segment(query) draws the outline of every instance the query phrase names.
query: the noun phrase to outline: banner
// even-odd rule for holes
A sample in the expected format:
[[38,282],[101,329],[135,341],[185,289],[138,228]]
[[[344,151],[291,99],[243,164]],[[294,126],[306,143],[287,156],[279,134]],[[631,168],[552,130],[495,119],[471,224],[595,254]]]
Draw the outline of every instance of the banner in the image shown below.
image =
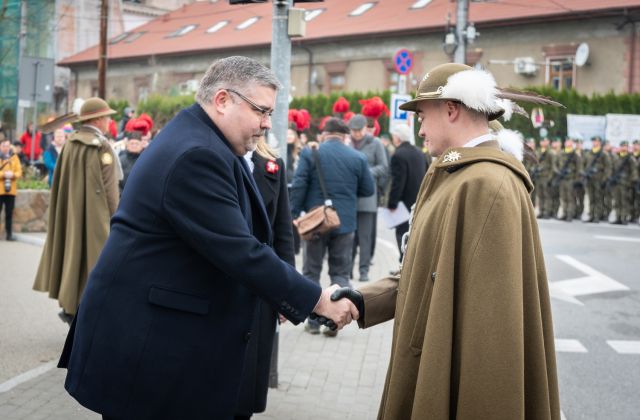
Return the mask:
[[595,136],[598,136],[604,139],[605,138],[606,124],[607,121],[605,116],[584,115],[568,114],[567,117],[567,135],[572,138],[583,140],[585,148],[590,148],[591,138]]
[[630,142],[636,139],[640,138],[640,115],[628,114],[606,114],[606,140],[610,142],[613,145],[618,145],[621,141],[626,140]]

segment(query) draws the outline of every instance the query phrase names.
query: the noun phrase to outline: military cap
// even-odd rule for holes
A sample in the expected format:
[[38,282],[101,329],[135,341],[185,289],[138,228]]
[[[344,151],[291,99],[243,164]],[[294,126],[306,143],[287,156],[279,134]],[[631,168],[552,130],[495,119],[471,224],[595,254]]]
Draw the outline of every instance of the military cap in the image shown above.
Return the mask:
[[629,144],[629,142],[625,140],[624,140],[620,142],[619,145],[620,146],[628,146]]
[[449,100],[461,103],[469,108],[486,114],[489,121],[499,118],[505,111],[496,97],[497,92],[495,80],[491,74],[485,71],[476,69],[466,65],[457,63],[448,63],[437,66],[429,71],[421,81],[415,98],[401,105],[399,109],[416,112],[417,103],[427,100]]
[[107,102],[102,99],[98,97],[93,97],[86,100],[81,107],[79,115],[77,121],[84,121],[107,116],[117,113],[117,111],[111,109]]
[[640,140],[634,140],[632,144],[634,145],[638,145],[640,144]]

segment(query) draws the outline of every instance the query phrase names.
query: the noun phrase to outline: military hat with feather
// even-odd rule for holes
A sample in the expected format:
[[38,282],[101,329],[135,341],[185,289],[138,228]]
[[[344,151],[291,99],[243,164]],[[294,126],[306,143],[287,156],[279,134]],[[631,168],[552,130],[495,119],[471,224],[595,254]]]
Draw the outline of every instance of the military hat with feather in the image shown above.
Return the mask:
[[426,73],[419,86],[415,98],[401,105],[401,110],[416,111],[417,103],[427,100],[449,100],[459,102],[471,109],[486,114],[489,121],[494,120],[505,114],[509,118],[514,112],[527,116],[527,113],[515,102],[530,102],[545,105],[562,106],[561,104],[547,97],[533,93],[515,89],[498,87],[494,78],[489,72],[458,63],[447,63],[435,67]]

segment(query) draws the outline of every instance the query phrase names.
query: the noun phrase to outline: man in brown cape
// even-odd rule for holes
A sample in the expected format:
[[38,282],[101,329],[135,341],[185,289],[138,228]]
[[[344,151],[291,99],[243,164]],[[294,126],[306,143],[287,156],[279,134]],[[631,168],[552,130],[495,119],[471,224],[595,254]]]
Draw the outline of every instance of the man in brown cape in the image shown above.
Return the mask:
[[75,313],[89,274],[95,264],[109,233],[109,222],[116,209],[119,199],[118,180],[118,162],[104,134],[108,129],[111,114],[115,113],[103,99],[89,98],[82,106],[78,120],[83,125],[71,135],[61,152],[53,178],[49,210],[49,224],[45,245],[33,288],[38,291],[48,292],[50,297],[58,300],[62,310],[60,317],[66,322],[70,322]]
[[533,185],[522,163],[506,151],[522,156],[522,145],[502,145],[489,133],[488,121],[498,118],[504,111],[504,102],[497,100],[495,81],[490,74],[459,64],[445,64],[432,69],[422,81],[415,99],[402,105],[401,109],[417,112],[421,122],[420,134],[437,160],[431,165],[422,183],[412,215],[406,250],[399,277],[386,278],[355,291],[341,288],[333,297],[350,297],[360,311],[359,326],[364,329],[395,317],[391,358],[378,419],[560,419],[560,414],[553,331],[546,272],[534,210],[529,195]]

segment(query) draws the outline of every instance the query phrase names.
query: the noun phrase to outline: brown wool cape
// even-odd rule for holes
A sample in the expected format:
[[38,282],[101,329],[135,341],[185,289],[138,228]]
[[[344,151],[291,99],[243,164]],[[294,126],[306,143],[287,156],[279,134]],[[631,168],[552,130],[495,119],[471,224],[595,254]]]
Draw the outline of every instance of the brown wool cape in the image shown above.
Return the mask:
[[57,300],[67,314],[75,314],[90,271],[95,264],[108,236],[110,219],[118,205],[118,187],[115,167],[116,163],[110,147],[104,138],[98,138],[97,134],[83,127],[72,135],[63,148],[59,157],[54,174],[50,199],[48,228],[46,240],[33,288],[38,291],[48,292],[50,297]]
[[535,215],[529,195],[533,187],[524,166],[513,157],[499,150],[496,142],[487,142],[478,147],[449,149],[432,165],[424,179],[418,197],[407,250],[399,278],[387,278],[361,288],[365,301],[364,317],[357,322],[364,328],[395,318],[391,358],[378,418],[387,420],[414,419],[522,419],[533,420],[560,419],[560,413],[551,311],[545,267]]

